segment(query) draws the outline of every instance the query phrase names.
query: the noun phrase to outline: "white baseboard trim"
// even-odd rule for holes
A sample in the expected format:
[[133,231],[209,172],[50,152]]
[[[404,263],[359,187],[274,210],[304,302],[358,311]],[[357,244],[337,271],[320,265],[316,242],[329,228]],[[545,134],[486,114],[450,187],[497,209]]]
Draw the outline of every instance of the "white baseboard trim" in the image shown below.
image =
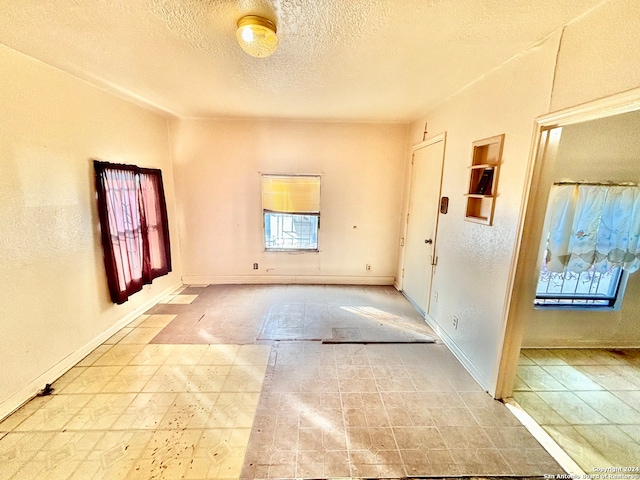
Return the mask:
[[426,323],[435,331],[449,349],[481,387],[492,395],[496,392],[489,392],[489,388],[490,382],[458,346],[455,342],[439,325],[434,318],[427,314],[425,318]]
[[51,384],[79,362],[96,348],[155,304],[160,300],[180,287],[183,283],[179,282],[166,289],[135,309],[105,331],[86,344],[63,359],[27,385],[0,403],[0,420],[2,420],[18,409],[34,397],[47,383]]
[[323,285],[327,284],[342,285],[394,285],[395,276],[375,276],[367,275],[359,276],[325,275],[249,275],[227,276],[213,276],[185,275],[182,278],[184,284],[212,284],[216,285],[225,284],[310,284]]

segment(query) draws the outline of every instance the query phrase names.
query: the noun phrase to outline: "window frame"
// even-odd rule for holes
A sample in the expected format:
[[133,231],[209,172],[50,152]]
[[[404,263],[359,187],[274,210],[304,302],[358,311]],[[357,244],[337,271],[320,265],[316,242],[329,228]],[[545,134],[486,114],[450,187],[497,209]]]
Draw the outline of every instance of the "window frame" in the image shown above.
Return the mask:
[[[536,285],[533,306],[535,310],[615,311],[619,311],[622,307],[623,300],[630,273],[620,265],[609,267],[619,269],[614,292],[611,296],[600,296],[592,294],[571,292],[563,293],[538,293],[538,286],[550,255],[549,249],[550,237],[551,207],[549,202],[553,194],[553,187],[572,186],[579,187],[583,185],[587,186],[610,187],[632,187],[638,184],[624,183],[577,182],[570,181],[566,182],[557,182],[552,184],[546,209],[543,231],[545,236],[540,241],[540,254],[538,261],[539,270],[536,279]],[[540,303],[537,301],[551,300],[566,300],[566,303]],[[608,304],[596,303],[587,303],[595,301],[608,301]],[[587,271],[594,269],[593,264]],[[566,275],[566,271],[561,274]]]
[[[262,235],[263,251],[266,253],[320,253],[320,248],[321,209],[321,192],[322,174],[293,174],[271,173],[260,173],[262,210]],[[265,177],[294,178],[316,178],[318,182],[318,194],[319,196],[317,212],[292,212],[269,209],[264,208],[264,187],[263,180]],[[267,247],[267,215],[278,214],[302,217],[316,217],[316,244],[315,248]]]
[[[573,295],[569,293],[564,294],[560,293],[550,294],[539,294],[536,287],[536,292],[534,300],[534,309],[545,310],[572,310],[595,311],[617,311],[621,309],[629,274],[619,266],[620,269],[616,279],[615,292],[611,297],[599,297],[594,295],[574,293]],[[568,303],[538,303],[538,300],[566,300]],[[602,301],[607,300],[609,304],[583,303],[570,303],[568,302],[595,301]],[[537,279],[539,279],[542,273],[540,272]]]
[[[144,168],[133,165],[117,164],[94,160],[97,206],[107,282],[113,303],[121,304],[127,301],[130,295],[142,290],[143,285],[152,283],[153,279],[166,275],[172,271],[168,219],[161,169]],[[121,195],[113,192],[121,191],[123,177],[116,178],[119,172],[133,178],[133,183],[124,187],[129,189],[129,211],[122,211],[111,205],[125,206],[117,202]],[[129,248],[133,242],[141,249]],[[150,223],[152,216],[155,221]],[[133,208],[134,201],[137,208]]]

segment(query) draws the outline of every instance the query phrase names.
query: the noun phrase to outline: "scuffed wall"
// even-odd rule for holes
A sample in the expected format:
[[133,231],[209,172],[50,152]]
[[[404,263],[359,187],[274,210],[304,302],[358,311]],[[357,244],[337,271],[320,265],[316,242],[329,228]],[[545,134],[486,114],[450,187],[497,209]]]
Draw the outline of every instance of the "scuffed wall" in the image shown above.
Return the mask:
[[[2,328],[0,339],[0,418],[8,413],[76,362],[71,359],[137,309],[180,282],[180,265],[166,119],[102,91],[65,73],[0,45],[0,316]],[[173,247],[173,273],[157,279],[119,307],[110,302],[104,269],[96,208],[92,158],[108,161],[161,168],[164,177]]]
[[[193,283],[257,283],[280,282],[393,284],[395,272],[407,126],[396,124],[323,123],[256,120],[175,120],[171,129],[185,281]],[[264,252],[260,173],[322,173],[319,253]],[[259,269],[253,270],[253,263],[258,263]]]

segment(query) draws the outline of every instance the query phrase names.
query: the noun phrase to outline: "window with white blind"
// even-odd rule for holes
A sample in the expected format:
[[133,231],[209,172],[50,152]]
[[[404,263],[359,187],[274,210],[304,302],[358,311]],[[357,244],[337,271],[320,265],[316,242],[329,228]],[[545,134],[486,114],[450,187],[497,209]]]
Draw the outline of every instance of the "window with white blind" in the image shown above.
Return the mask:
[[264,242],[266,251],[318,251],[318,232],[320,225],[320,175],[286,175],[264,174],[262,178],[262,202],[263,210]]

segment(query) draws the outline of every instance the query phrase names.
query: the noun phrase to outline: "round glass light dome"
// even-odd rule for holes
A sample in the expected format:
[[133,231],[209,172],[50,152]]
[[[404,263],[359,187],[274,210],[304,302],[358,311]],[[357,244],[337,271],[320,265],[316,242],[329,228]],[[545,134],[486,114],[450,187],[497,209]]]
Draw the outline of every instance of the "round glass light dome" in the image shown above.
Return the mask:
[[237,24],[238,28],[236,32],[236,36],[239,44],[244,51],[250,55],[261,58],[273,54],[277,47],[279,42],[276,33],[276,27],[274,23],[268,19],[258,16],[250,15],[241,18]]

